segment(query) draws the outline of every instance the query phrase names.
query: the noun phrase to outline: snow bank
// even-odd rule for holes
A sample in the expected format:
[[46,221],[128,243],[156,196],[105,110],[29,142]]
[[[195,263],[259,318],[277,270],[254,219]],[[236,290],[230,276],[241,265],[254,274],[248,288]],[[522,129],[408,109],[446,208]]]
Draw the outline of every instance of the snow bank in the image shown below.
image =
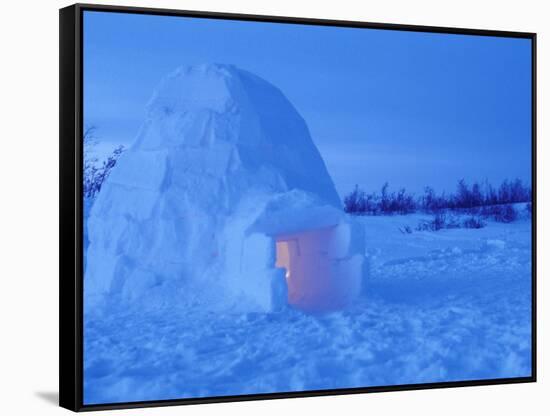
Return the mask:
[[[532,364],[531,327],[531,224],[528,220],[511,223],[490,222],[484,229],[458,229],[402,234],[398,228],[418,223],[421,215],[403,216],[368,216],[357,218],[366,228],[366,248],[379,250],[372,261],[367,294],[345,310],[326,314],[306,314],[291,309],[275,314],[253,313],[211,313],[200,308],[190,308],[176,317],[163,311],[151,314],[131,313],[124,307],[100,320],[85,316],[84,399],[86,403],[96,403],[200,397],[246,394],[488,379],[530,376]],[[251,239],[250,244],[262,247],[261,243]]]

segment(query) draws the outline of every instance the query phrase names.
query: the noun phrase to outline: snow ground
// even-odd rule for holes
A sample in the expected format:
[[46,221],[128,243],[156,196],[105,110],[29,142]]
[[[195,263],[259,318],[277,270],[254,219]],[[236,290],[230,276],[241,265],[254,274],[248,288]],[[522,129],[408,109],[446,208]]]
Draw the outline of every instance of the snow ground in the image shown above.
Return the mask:
[[408,224],[412,230],[424,215],[377,217],[359,217],[366,229],[367,249],[371,270],[362,299],[346,310],[315,316],[291,309],[270,314],[207,313],[198,308],[149,312],[111,309],[99,315],[94,311],[85,311],[84,396],[85,404],[292,391],[527,376],[531,373],[531,223],[525,217],[512,224],[489,222],[484,229],[458,229],[404,233],[398,229]]

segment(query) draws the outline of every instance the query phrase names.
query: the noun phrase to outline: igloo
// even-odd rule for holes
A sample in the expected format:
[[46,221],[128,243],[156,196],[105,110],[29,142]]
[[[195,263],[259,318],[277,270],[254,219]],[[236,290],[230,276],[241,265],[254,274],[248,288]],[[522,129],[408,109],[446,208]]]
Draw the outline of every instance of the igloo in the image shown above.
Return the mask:
[[106,299],[144,306],[180,306],[193,305],[213,309],[235,309],[251,311],[275,311],[290,305],[306,310],[328,310],[343,307],[359,295],[365,273],[363,230],[343,212],[338,194],[302,117],[276,87],[251,73],[232,66],[211,64],[178,69],[163,81],[149,103],[147,117],[134,143],[119,159],[93,205],[87,222],[89,241],[84,282],[85,302],[92,303]]

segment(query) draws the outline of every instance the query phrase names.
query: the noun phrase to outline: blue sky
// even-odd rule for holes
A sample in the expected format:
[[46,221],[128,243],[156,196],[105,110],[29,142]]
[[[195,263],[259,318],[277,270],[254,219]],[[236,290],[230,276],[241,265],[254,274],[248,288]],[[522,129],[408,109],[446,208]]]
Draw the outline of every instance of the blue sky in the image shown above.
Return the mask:
[[530,183],[531,167],[531,40],[520,39],[267,23],[98,12],[85,12],[84,31],[84,124],[97,126],[97,137],[102,141],[131,144],[145,115],[145,106],[159,81],[178,66],[212,62],[233,64],[256,74],[279,87],[306,120],[313,138],[341,195],[345,194],[357,184],[370,191],[388,181],[393,189],[402,186],[419,193],[428,184],[438,190],[453,190],[458,178],[470,180],[486,178],[495,184],[506,178],[520,178]]

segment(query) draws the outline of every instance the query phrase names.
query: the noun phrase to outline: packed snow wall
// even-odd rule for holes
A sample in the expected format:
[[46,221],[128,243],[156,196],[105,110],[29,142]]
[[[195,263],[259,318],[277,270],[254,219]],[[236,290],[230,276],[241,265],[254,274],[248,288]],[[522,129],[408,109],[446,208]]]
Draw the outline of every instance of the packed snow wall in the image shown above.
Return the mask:
[[[284,306],[289,299],[285,268],[276,267],[276,243],[281,235],[341,226],[350,222],[342,211],[340,201],[323,161],[311,138],[304,120],[278,89],[251,73],[226,65],[204,65],[178,69],[161,83],[149,104],[147,117],[133,146],[121,156],[94,203],[88,221],[89,246],[86,253],[85,300],[89,304],[106,299],[143,306],[180,306],[195,304],[210,308],[237,308],[251,310],[274,310]],[[359,239],[350,238],[343,253],[330,259],[355,258],[333,276],[344,282],[361,280],[362,244]],[[318,249],[326,250],[324,242]]]

